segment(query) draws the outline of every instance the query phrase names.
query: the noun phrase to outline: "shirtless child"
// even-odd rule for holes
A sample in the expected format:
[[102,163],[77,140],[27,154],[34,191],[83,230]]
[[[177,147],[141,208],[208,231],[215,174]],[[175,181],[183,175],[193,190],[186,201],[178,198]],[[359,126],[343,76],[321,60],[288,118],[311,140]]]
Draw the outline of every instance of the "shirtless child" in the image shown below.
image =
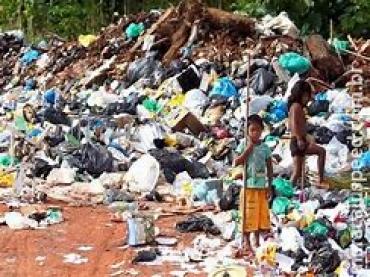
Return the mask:
[[290,145],[291,154],[293,158],[293,173],[290,180],[296,185],[298,180],[301,176],[305,155],[318,155],[318,167],[319,181],[317,186],[323,188],[328,188],[328,184],[324,180],[324,174],[326,154],[326,150],[313,142],[307,140],[306,121],[304,109],[310,100],[312,91],[310,86],[307,82],[299,80],[294,86],[288,99],[289,119],[289,127],[292,135]]

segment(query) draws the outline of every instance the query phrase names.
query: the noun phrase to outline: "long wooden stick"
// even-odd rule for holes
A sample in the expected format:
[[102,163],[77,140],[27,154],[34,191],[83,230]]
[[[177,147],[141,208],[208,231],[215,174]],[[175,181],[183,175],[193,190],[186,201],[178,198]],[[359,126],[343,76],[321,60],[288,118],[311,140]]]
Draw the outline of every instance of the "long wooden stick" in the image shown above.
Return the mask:
[[[245,137],[247,138],[247,126],[249,114],[249,107],[250,87],[250,54],[248,54],[248,58],[247,75],[247,86],[246,105],[246,109],[245,130]],[[243,249],[244,241],[244,235],[245,215],[246,203],[245,190],[244,183],[243,184],[243,189],[241,190],[243,193],[243,206],[241,222],[241,235],[242,233],[240,248]],[[245,182],[247,177],[246,175],[246,171],[244,169],[243,183],[244,181]],[[247,144],[247,139],[246,141]]]

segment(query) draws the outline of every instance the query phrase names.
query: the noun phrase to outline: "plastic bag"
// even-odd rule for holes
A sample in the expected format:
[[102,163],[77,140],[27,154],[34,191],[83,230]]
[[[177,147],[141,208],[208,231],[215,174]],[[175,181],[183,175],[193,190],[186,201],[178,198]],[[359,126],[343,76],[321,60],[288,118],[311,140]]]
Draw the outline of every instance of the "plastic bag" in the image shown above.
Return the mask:
[[206,216],[202,215],[200,216],[191,216],[185,220],[180,222],[176,223],[176,229],[181,232],[204,232],[209,233],[213,235],[218,235],[221,233],[212,220]]
[[159,178],[159,174],[160,166],[156,159],[149,155],[143,155],[140,159],[136,161],[132,164],[124,178],[129,184],[130,191],[139,192],[148,192],[152,191],[155,187]]
[[330,104],[329,110],[332,112],[336,113],[340,113],[345,112],[346,109],[351,109],[352,107],[353,100],[351,96],[344,90],[336,90],[332,92],[334,92],[333,99],[331,102],[329,98]]
[[336,38],[334,38],[333,43],[334,48],[338,53],[342,54],[346,53],[346,50],[348,50],[350,45],[349,41],[344,40],[340,40]]
[[325,100],[316,100],[312,102],[308,108],[308,112],[310,116],[314,116],[320,113],[327,112],[328,112],[329,108],[329,101]]
[[262,18],[262,29],[261,31],[266,35],[272,35],[270,29],[273,31],[278,30],[282,35],[286,35],[291,37],[295,39],[298,39],[299,33],[299,31],[295,24],[291,21],[286,12],[280,12],[280,14],[279,15],[275,17],[271,17],[271,15],[267,15]]
[[265,93],[272,85],[274,81],[275,77],[273,73],[263,68],[258,68],[253,74],[251,78],[251,87],[254,91],[256,94],[261,95]]
[[136,60],[129,65],[127,69],[126,79],[128,83],[128,85],[130,85],[134,83],[140,79],[143,78],[153,79],[153,86],[154,84],[154,78],[155,80],[154,74],[159,70],[162,68],[160,61],[156,61],[153,53],[149,53],[148,55],[143,58],[139,59]]
[[340,266],[341,260],[340,258],[337,250],[333,250],[331,246],[327,245],[322,247],[314,252],[311,261],[311,265],[312,267],[315,271],[318,276],[325,276],[332,273]]
[[305,233],[309,233],[312,236],[324,236],[326,237],[329,231],[328,227],[324,224],[317,220],[316,220],[313,222],[307,227],[303,230]]
[[163,107],[156,101],[152,99],[148,98],[143,101],[143,106],[149,111],[155,113],[157,113],[161,111]]
[[366,151],[368,152],[362,153],[362,154],[353,164],[353,169],[358,170],[370,169],[370,151]]
[[40,52],[36,50],[32,49],[31,49],[24,53],[24,54],[21,59],[21,63],[26,66],[27,65],[31,64],[33,61],[37,60],[40,56]]
[[282,247],[282,251],[290,251],[297,252],[300,247],[303,243],[303,239],[297,229],[298,228],[292,227],[283,227],[280,234],[281,245]]
[[311,62],[305,57],[293,52],[289,52],[282,54],[279,58],[279,63],[282,67],[282,68],[287,70],[291,73],[297,73],[301,74],[306,72],[310,69],[311,65]]
[[200,81],[199,73],[196,67],[194,66],[190,66],[176,77],[176,79],[183,92],[187,92],[193,89],[199,88],[201,80]]
[[279,100],[275,100],[269,105],[267,113],[265,116],[265,119],[269,122],[273,123],[277,123],[283,120],[288,117],[288,110],[287,103],[283,101]]
[[173,185],[175,192],[175,194],[178,196],[185,195],[189,196],[189,191],[190,190],[186,189],[190,184],[190,187],[192,183],[192,179],[187,172],[182,172],[178,174],[177,175],[175,181],[174,180]]
[[52,89],[48,89],[50,90],[45,91],[44,96],[43,94],[44,101],[46,104],[50,104],[52,105],[56,104],[56,102],[58,99],[59,95],[56,90]]
[[186,93],[184,104],[183,102],[184,107],[188,108],[190,111],[197,115],[201,114],[203,108],[209,103],[209,99],[208,98],[201,90],[198,89],[194,89],[189,91]]
[[272,185],[274,186],[276,194],[279,196],[288,197],[286,198],[291,198],[294,194],[292,183],[288,180],[286,180],[282,178],[277,178],[273,180],[273,184]]
[[0,167],[4,167],[5,168],[11,166],[12,164],[15,165],[19,163],[19,161],[18,159],[7,154],[3,155],[0,155]]
[[330,141],[325,147],[327,153],[325,170],[329,173],[334,174],[347,171],[349,156],[348,158],[349,151],[346,145],[343,144],[334,136]]
[[1,170],[0,171],[0,188],[5,187],[10,187],[14,184],[15,178],[14,174],[10,173],[6,173],[5,171]]
[[288,198],[284,197],[276,197],[273,201],[272,206],[272,210],[275,215],[279,215],[286,214],[291,203],[291,202]]
[[91,44],[97,40],[97,36],[93,35],[80,35],[78,38],[79,43],[83,46],[86,47],[90,46]]
[[47,178],[47,182],[51,184],[72,184],[75,180],[76,174],[76,170],[71,168],[56,168],[52,169]]
[[184,171],[188,172],[191,178],[209,178],[210,174],[206,166],[201,163],[196,161],[192,162],[186,159],[181,155],[178,152],[170,151],[166,149],[152,149],[148,151],[160,164],[166,178],[167,182],[171,183],[174,181],[177,174]]
[[48,108],[44,110],[44,120],[57,125],[61,124],[69,126],[70,125],[70,121],[66,114],[64,112],[51,107]]
[[135,24],[137,23],[132,23],[126,28],[125,32],[126,36],[131,39],[139,36],[144,32],[145,28],[143,23]]
[[336,237],[335,241],[339,244],[342,249],[344,249],[348,247],[352,242],[352,238],[351,234],[350,229],[346,228],[346,229],[338,231]]
[[326,127],[318,127],[320,128],[315,128],[312,134],[314,137],[316,142],[320,144],[328,144],[334,136],[335,134]]
[[264,96],[259,96],[253,97],[249,103],[249,108],[250,114],[256,114],[263,110],[265,110],[268,106],[273,100],[273,98],[269,96],[263,95]]
[[232,81],[227,77],[223,77],[223,78],[218,79],[215,83],[209,95],[212,97],[213,96],[221,96],[227,98],[233,97],[237,95],[237,93],[238,93],[236,88]]
[[222,210],[227,211],[225,210],[238,209],[239,205],[241,186],[236,184],[231,184],[224,193],[220,200],[219,205],[221,209]]
[[113,168],[113,159],[112,155],[106,148],[102,146],[97,144],[87,143],[82,148],[81,164],[83,169],[84,169],[90,174],[95,177],[99,176],[105,172],[111,172]]

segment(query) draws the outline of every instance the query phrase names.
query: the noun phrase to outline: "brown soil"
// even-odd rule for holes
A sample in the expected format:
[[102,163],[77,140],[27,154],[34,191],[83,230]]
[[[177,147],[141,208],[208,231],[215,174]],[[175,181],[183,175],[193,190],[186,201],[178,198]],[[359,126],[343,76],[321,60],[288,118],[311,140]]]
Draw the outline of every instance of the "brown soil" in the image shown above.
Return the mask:
[[[65,219],[63,223],[51,226],[43,230],[12,230],[5,226],[0,226],[0,276],[77,276],[107,276],[120,270],[134,269],[139,272],[138,276],[150,276],[157,274],[164,276],[171,276],[169,272],[173,270],[180,270],[172,265],[154,266],[132,265],[131,261],[135,254],[135,248],[122,248],[126,230],[126,223],[112,222],[110,214],[106,207],[64,207],[63,214]],[[181,234],[175,231],[174,224],[182,217],[169,217],[160,219],[156,223],[162,233],[169,235],[176,235],[179,241],[177,248],[181,249],[185,246],[190,244],[194,234]],[[64,255],[69,253],[76,253],[88,258],[88,262],[80,265],[69,264],[63,263]],[[85,244],[94,248],[90,251],[84,252],[76,249]],[[112,269],[111,265],[125,262],[119,269]],[[40,262],[35,259],[39,256],[47,257],[44,262]],[[6,207],[0,205],[0,212],[6,211]],[[123,273],[117,276],[134,276],[127,273]],[[195,276],[206,276],[206,274],[200,274]]]

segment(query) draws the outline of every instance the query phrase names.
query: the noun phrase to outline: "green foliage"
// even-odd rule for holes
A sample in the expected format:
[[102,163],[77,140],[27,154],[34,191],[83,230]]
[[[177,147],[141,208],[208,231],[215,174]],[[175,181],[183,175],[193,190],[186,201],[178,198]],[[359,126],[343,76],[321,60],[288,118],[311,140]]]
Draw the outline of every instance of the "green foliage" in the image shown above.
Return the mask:
[[[135,13],[152,9],[165,8],[171,5],[175,5],[181,0],[0,0],[0,30],[19,28],[25,30],[28,36],[34,39],[45,35],[45,33],[51,32],[67,38],[76,37],[80,34],[97,33],[102,26],[108,25],[114,12],[121,14],[128,13]],[[243,11],[253,17],[260,17],[267,14],[276,15],[282,11],[286,11],[304,35],[311,32],[321,32],[325,37],[329,35],[331,18],[333,22],[335,35],[350,33],[354,35],[369,37],[370,23],[370,0],[239,0],[235,1],[229,0],[204,0],[208,5],[225,9]]]
[[239,0],[233,5],[233,9],[244,11],[253,16],[260,17],[267,14],[276,15],[285,10],[303,34],[318,32],[327,37],[330,32],[330,20],[333,20],[334,31],[338,33],[369,36],[370,35],[363,32],[370,29],[370,0],[280,0],[268,0],[264,1],[256,0]]

